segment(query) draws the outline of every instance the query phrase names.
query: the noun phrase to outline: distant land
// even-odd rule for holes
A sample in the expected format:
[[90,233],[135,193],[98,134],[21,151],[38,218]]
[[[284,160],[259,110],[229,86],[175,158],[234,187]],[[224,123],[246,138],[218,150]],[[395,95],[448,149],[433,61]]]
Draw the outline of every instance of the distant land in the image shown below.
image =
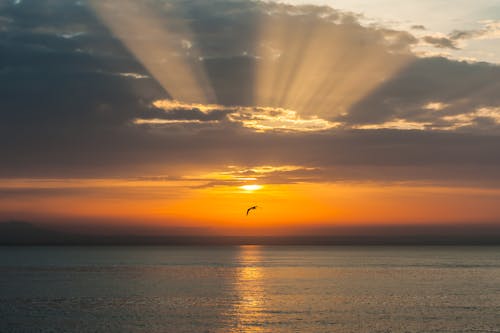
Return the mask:
[[410,226],[406,228],[398,227],[370,227],[364,234],[360,230],[350,233],[334,234],[334,229],[330,234],[326,233],[320,235],[288,236],[284,237],[274,236],[217,236],[195,235],[163,235],[153,236],[132,234],[128,235],[107,235],[81,234],[58,230],[27,222],[19,221],[0,222],[0,245],[248,245],[252,244],[257,245],[500,245],[500,224],[483,225],[479,229],[477,225],[456,227],[450,232],[441,226],[427,227]]

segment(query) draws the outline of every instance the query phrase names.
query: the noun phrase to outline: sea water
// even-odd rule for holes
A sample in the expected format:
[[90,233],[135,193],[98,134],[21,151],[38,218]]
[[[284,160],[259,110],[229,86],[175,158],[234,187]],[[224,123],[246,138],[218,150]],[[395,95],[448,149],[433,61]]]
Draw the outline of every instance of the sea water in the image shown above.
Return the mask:
[[0,332],[290,332],[500,332],[500,247],[442,247],[258,246],[183,247],[179,246],[151,247],[75,247],[0,247]]

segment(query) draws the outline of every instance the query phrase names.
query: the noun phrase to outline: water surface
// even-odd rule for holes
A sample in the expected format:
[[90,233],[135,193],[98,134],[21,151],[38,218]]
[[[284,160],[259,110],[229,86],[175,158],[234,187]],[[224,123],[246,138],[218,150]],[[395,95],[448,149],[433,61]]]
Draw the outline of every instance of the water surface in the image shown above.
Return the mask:
[[57,332],[64,331],[99,332],[496,332],[500,332],[500,247],[319,247],[293,246],[189,247],[161,247],[0,247],[0,332]]

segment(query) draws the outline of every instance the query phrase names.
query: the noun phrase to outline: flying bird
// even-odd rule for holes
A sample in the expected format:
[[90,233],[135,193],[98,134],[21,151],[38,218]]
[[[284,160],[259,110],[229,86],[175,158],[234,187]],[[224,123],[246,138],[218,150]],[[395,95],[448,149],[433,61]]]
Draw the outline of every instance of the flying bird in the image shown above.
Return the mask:
[[247,217],[248,215],[251,210],[255,210],[258,206],[253,206],[249,208],[248,208],[246,212]]

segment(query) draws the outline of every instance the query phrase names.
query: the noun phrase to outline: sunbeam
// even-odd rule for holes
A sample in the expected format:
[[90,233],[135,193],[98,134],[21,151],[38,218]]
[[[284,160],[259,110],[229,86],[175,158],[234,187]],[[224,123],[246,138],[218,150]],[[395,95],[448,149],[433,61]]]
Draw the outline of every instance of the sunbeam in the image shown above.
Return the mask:
[[91,6],[102,20],[112,32],[127,48],[169,94],[172,98],[186,102],[209,103],[216,102],[215,95],[207,78],[200,60],[201,59],[186,21],[179,17],[175,17],[169,13],[168,2],[162,5],[156,4],[158,8],[154,8],[152,3],[143,1],[121,0],[90,0]]
[[329,118],[347,112],[349,108],[383,82],[391,77],[412,59],[407,53],[397,49],[397,34],[389,38],[391,34],[386,32],[369,30],[357,25],[344,22],[342,16],[333,10],[327,15],[323,12],[319,13],[309,7],[296,7],[293,13],[284,12],[263,14],[259,27],[259,46],[258,55],[261,60],[256,71],[255,104],[263,106],[281,107],[297,111],[301,115]]

